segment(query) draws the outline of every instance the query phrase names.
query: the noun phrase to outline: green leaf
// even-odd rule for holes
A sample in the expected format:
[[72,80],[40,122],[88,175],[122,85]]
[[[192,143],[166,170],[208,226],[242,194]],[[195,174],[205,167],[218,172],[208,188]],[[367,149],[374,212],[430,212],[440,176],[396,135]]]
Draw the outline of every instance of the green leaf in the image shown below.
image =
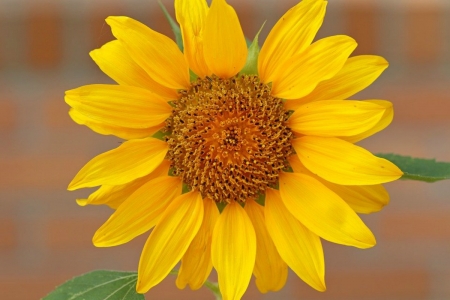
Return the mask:
[[385,158],[393,163],[399,167],[404,173],[401,179],[412,180],[416,180],[428,182],[433,182],[441,180],[450,179],[450,163],[444,162],[438,162],[434,159],[413,158],[409,156],[403,156],[395,154],[375,154],[379,157]]
[[182,37],[181,33],[180,28],[178,25],[168,12],[164,5],[161,1],[158,1],[159,4],[165,16],[168,21],[175,36],[176,42],[180,50],[183,52],[184,49]]
[[247,60],[245,65],[241,71],[240,74],[247,75],[257,75],[258,73],[258,68],[257,66],[260,49],[258,42],[258,38],[261,31],[264,26],[265,22],[256,35],[253,41],[250,45],[248,49],[248,51]]
[[44,300],[73,300],[96,299],[123,300],[144,300],[145,296],[136,292],[137,272],[125,272],[101,270],[97,270],[74,278],[61,285],[43,299]]

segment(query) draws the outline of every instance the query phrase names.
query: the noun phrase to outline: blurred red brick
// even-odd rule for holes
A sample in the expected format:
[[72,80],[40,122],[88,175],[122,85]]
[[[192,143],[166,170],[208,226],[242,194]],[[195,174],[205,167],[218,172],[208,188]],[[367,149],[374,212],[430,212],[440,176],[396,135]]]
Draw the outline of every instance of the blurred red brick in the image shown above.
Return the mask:
[[58,93],[50,94],[48,98],[44,104],[44,119],[45,125],[51,128],[55,128],[76,127],[77,125],[70,117],[68,113],[70,108],[64,101],[64,94],[61,90]]
[[[0,239],[0,282],[1,299],[38,299],[67,280],[88,270],[103,268],[135,270],[147,233],[122,247],[95,248],[91,241],[93,235],[110,213],[98,207],[74,208],[75,193],[63,193],[69,182],[82,166],[97,153],[117,144],[116,140],[103,138],[83,126],[78,126],[70,120],[62,91],[49,90],[71,82],[80,82],[80,78],[92,78],[94,71],[61,60],[68,56],[91,60],[86,53],[74,53],[81,49],[86,52],[85,46],[67,49],[63,35],[80,21],[79,39],[91,43],[90,49],[97,48],[114,38],[104,19],[110,15],[137,15],[136,19],[173,38],[173,33],[155,0],[144,9],[135,7],[138,1],[106,0],[74,2],[70,1],[26,1],[26,5],[12,17],[2,11],[9,19],[0,19],[0,60],[8,69],[1,69],[2,90],[20,95],[20,107],[13,97],[0,95]],[[450,11],[447,7],[435,6],[447,0],[398,1],[392,6],[383,6],[387,1],[365,0],[330,1],[328,12],[334,7],[327,35],[343,33],[354,37],[359,45],[355,54],[390,53],[391,66],[376,84],[377,96],[391,100],[395,107],[395,126],[374,137],[382,150],[425,157],[440,153],[442,158],[448,157],[448,143],[439,141],[447,139],[450,116],[450,103],[448,93],[448,74],[443,71],[447,62],[443,47],[444,22]],[[411,181],[391,193],[391,205],[381,213],[368,216],[376,226],[371,226],[378,238],[379,246],[355,258],[352,251],[326,251],[335,249],[325,247],[327,264],[326,275],[327,293],[316,292],[291,273],[288,284],[281,292],[262,295],[256,290],[253,278],[244,299],[406,299],[410,300],[437,299],[450,299],[442,274],[450,274],[445,259],[445,250],[450,236],[447,206],[443,211],[447,188],[443,185],[421,185]],[[283,0],[264,7],[259,0],[229,0],[235,7],[247,37],[252,38],[262,23],[257,18],[267,19],[273,24],[287,10],[296,4],[299,0]],[[146,299],[214,299],[205,287],[197,292],[176,289],[174,276],[170,276],[149,292]],[[39,87],[39,105],[26,105],[38,99],[21,89]],[[379,43],[386,29],[393,30],[387,38],[397,38],[399,43]],[[169,13],[174,16],[173,1],[164,0]],[[60,63],[65,68],[53,73],[41,70],[58,67]],[[65,22],[71,5],[81,6],[78,10],[70,10],[70,23]],[[440,204],[434,204],[433,199],[439,198]],[[102,73],[99,82],[107,80]],[[387,11],[389,16],[398,17],[386,20]],[[21,228],[33,228],[22,233]],[[411,251],[411,245],[421,245]],[[15,50],[14,45],[25,46]],[[407,34],[394,37],[398,32]],[[345,27],[340,31],[341,20]],[[265,33],[271,28],[266,24]],[[35,238],[21,243],[31,236]]]
[[17,117],[18,111],[17,107],[15,103],[5,96],[1,96],[0,103],[0,132],[4,132],[13,130],[16,127],[17,123]]
[[315,300],[324,299],[427,299],[430,288],[430,278],[426,271],[413,269],[389,270],[366,269],[359,271],[343,271],[326,274],[327,291],[321,293],[314,290],[305,284],[293,285],[293,294],[291,299],[300,295],[305,299]]
[[2,299],[15,300],[36,299],[40,299],[45,296],[57,286],[72,278],[69,272],[66,274],[50,275],[42,274],[39,276],[22,275],[24,276],[9,276],[4,278],[0,277],[0,290]]
[[17,237],[18,231],[17,229],[15,220],[12,218],[1,218],[0,221],[0,250],[3,251],[14,250],[17,245]]
[[431,122],[448,121],[450,117],[450,105],[448,87],[448,85],[442,80],[435,82],[416,82],[416,84],[402,85],[391,85],[385,88],[383,92],[385,98],[393,102],[395,111],[395,121],[398,122],[405,121],[414,122],[427,121]]
[[94,233],[102,224],[105,221],[100,218],[77,218],[73,217],[66,218],[51,219],[47,221],[45,236],[47,248],[52,251],[56,250],[60,251],[93,248],[92,239]]
[[385,214],[381,221],[381,229],[380,231],[384,238],[396,240],[411,240],[434,241],[444,240],[450,238],[450,210],[439,210],[441,211],[431,210],[429,211],[424,210],[416,212],[393,212],[389,214]]
[[437,5],[431,1],[430,5],[419,7],[414,6],[408,9],[407,10],[405,29],[406,29],[406,53],[408,58],[414,63],[426,64],[427,63],[435,63],[442,52],[445,37],[443,32],[444,30],[444,16],[442,12],[443,7]]
[[0,190],[11,190],[25,188],[29,189],[46,190],[65,189],[73,177],[77,172],[88,160],[87,158],[70,156],[58,157],[49,155],[47,156],[29,156],[7,157],[0,157]]
[[[153,3],[156,5],[152,5],[148,13],[148,18],[140,21],[150,27],[154,30],[162,34],[167,36],[175,41],[175,37],[173,32],[170,26],[168,21],[162,11],[162,10],[156,2]],[[166,0],[164,4],[168,12],[176,22],[176,20],[173,2],[167,3]]]
[[125,15],[123,3],[116,1],[113,2],[109,1],[100,1],[97,3],[93,3],[88,17],[89,27],[90,36],[92,43],[90,49],[94,49],[99,48],[104,44],[115,39],[111,32],[111,28],[104,20],[109,16],[121,16]]
[[60,7],[54,3],[45,5],[45,9],[42,8],[42,4],[34,3],[28,7],[28,16],[26,20],[26,28],[27,32],[26,40],[28,44],[26,50],[27,60],[31,67],[41,69],[48,69],[57,67],[61,61],[63,53],[63,43],[62,39],[63,35],[63,16]]
[[[239,18],[239,20],[245,36],[251,41],[253,40],[256,34],[260,28],[264,23],[259,24],[255,23],[257,12],[254,5],[256,4],[255,2],[251,3],[247,0],[248,1],[237,1],[234,6],[234,7]],[[259,42],[261,43],[261,39]]]
[[184,299],[209,300],[215,299],[210,291],[207,288],[203,287],[197,291],[193,291],[188,287],[182,290],[178,289],[175,284],[176,276],[169,275],[166,279],[146,293],[145,298],[149,300],[156,299],[161,300]]
[[[146,299],[150,300],[154,299],[163,300],[184,299],[207,300],[212,300],[215,298],[210,290],[205,287],[200,288],[199,290],[193,291],[188,286],[182,290],[178,289],[175,284],[176,276],[169,275],[166,279],[146,293]],[[248,288],[245,293],[242,299],[245,300],[257,300],[264,299],[264,296],[258,291],[254,282],[254,278],[252,278]],[[213,282],[217,282],[217,278],[211,279],[211,276],[210,279]],[[212,274],[215,275],[214,268]]]
[[343,7],[343,17],[345,29],[345,33],[355,39],[358,44],[358,46],[352,55],[369,54],[379,53],[379,36],[380,32],[379,29],[380,5],[379,3],[372,1],[354,1],[345,4]]

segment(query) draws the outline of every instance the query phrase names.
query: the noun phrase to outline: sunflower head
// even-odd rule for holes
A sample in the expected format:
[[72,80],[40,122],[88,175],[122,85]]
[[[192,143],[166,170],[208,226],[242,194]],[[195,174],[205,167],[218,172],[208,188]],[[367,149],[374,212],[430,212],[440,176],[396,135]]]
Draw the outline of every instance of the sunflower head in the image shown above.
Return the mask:
[[184,182],[192,189],[199,191],[203,196],[218,202],[238,201],[244,203],[249,198],[254,199],[268,187],[277,185],[279,172],[288,167],[287,159],[293,152],[291,141],[293,134],[286,124],[289,114],[284,108],[283,101],[270,95],[270,87],[260,82],[257,76],[238,75],[228,79],[223,79],[216,76],[196,80],[188,91],[182,91],[180,99],[174,103],[173,113],[166,122],[167,140],[169,147],[168,156],[173,164],[173,174],[182,177]]
[[111,134],[125,140],[118,148],[99,155],[86,164],[69,185],[69,189],[100,187],[86,199],[77,199],[79,205],[106,204],[116,210],[94,235],[93,241],[96,246],[105,247],[123,244],[137,236],[151,230],[139,263],[137,290],[143,294],[164,279],[181,259],[181,265],[177,280],[177,287],[201,288],[214,266],[218,274],[219,286],[224,299],[241,299],[253,274],[258,288],[262,293],[280,290],[286,282],[288,265],[305,283],[320,291],[325,290],[322,240],[362,248],[373,247],[375,238],[356,213],[376,212],[389,202],[389,195],[381,184],[397,179],[403,174],[395,165],[354,144],[385,128],[393,118],[392,103],[380,99],[348,100],[352,96],[372,83],[388,65],[382,57],[370,55],[349,57],[357,44],[351,37],[339,35],[313,41],[325,15],[326,0],[303,0],[287,12],[273,27],[260,50],[257,44],[249,53],[238,17],[233,8],[223,0],[213,0],[209,8],[205,0],[175,0],[176,17],[181,29],[184,51],[180,51],[174,41],[127,17],[109,17],[107,21],[116,39],[91,52],[91,56],[101,69],[117,83],[88,85],[66,92],[65,100],[71,107],[70,114],[74,121],[102,134]]

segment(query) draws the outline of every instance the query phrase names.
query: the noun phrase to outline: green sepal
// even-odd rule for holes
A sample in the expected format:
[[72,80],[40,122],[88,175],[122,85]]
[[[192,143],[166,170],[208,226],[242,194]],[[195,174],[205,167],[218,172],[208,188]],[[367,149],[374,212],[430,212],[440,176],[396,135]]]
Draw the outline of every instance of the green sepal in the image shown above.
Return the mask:
[[400,179],[409,180],[415,180],[427,182],[435,182],[441,180],[450,179],[450,163],[444,162],[438,162],[434,159],[413,158],[409,156],[403,156],[395,154],[376,154],[376,156],[387,159],[399,167],[405,174]]
[[144,295],[136,292],[137,272],[127,272],[100,270],[97,270],[76,277],[62,284],[44,298],[42,300],[55,300],[68,299],[72,300],[95,299],[124,300],[145,300]]
[[161,130],[158,131],[152,135],[152,137],[160,140],[165,141],[165,137],[171,134],[169,131],[165,132],[164,132]]
[[265,206],[265,194],[258,194],[260,195],[256,198],[256,202],[262,206]]
[[190,82],[193,82],[197,80],[198,76],[191,70],[189,70],[190,76]]
[[220,213],[222,213],[222,212],[226,206],[228,204],[225,202],[216,202],[216,205]]
[[182,186],[182,194],[183,194],[187,193],[191,191],[191,189],[188,184],[183,183]]
[[176,42],[178,46],[182,53],[184,50],[184,49],[181,31],[179,26],[178,25],[168,12],[164,5],[161,1],[158,1],[159,4],[165,16],[168,21],[173,32],[174,33]]
[[258,58],[260,50],[258,39],[260,33],[265,23],[264,23],[256,35],[253,41],[248,48],[248,52],[246,64],[240,72],[241,75],[258,75]]
[[245,37],[245,39],[247,47],[248,48],[251,46],[252,42],[249,38]]

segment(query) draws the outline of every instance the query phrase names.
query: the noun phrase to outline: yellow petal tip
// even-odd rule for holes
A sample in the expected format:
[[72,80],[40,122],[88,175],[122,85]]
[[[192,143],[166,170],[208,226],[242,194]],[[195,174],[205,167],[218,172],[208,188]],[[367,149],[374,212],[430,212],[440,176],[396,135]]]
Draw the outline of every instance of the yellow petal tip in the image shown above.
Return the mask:
[[375,237],[371,231],[368,232],[370,232],[370,236],[368,233],[364,240],[361,240],[359,245],[356,245],[356,247],[362,249],[366,249],[374,247],[376,245],[376,241]]
[[183,289],[185,288],[187,284],[186,280],[181,280],[179,275],[176,280],[176,285],[178,289]]
[[76,199],[77,204],[80,206],[86,206],[88,201],[88,199]]
[[149,288],[147,289],[145,285],[144,287],[141,280],[138,280],[137,284],[136,285],[136,292],[140,294],[142,294],[146,293],[149,289]]
[[68,191],[73,191],[79,188],[78,186],[78,182],[73,181],[76,179],[72,180],[69,184],[67,188]]
[[324,282],[322,286],[317,288],[317,290],[321,292],[325,292],[326,291],[326,287]]
[[95,247],[99,247],[100,248],[114,246],[113,244],[109,244],[106,238],[106,240],[103,238],[105,237],[104,230],[103,231],[101,226],[95,233],[92,239],[92,242]]

